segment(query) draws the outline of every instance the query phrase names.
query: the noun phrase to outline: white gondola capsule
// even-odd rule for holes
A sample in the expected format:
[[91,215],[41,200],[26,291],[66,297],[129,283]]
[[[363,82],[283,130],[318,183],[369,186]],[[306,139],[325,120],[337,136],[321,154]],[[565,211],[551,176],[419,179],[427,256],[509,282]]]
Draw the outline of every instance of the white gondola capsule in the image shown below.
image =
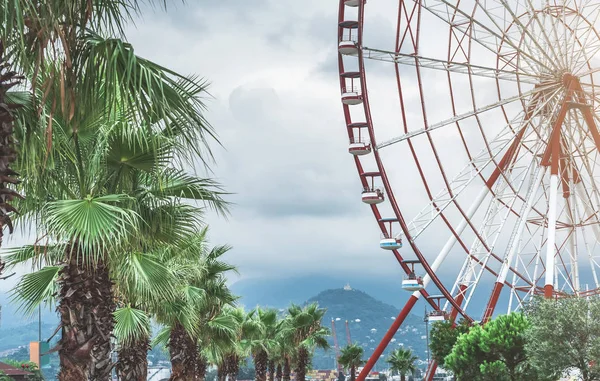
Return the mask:
[[345,0],[344,2],[346,6],[352,7],[356,7],[359,6],[360,0]]
[[374,205],[379,204],[385,201],[385,198],[383,192],[379,189],[367,189],[362,192],[362,202],[370,205]]
[[350,105],[357,105],[362,103],[363,101],[362,97],[359,92],[358,90],[350,89],[349,88],[346,92],[342,93],[341,99],[343,104]]
[[349,146],[349,153],[356,156],[360,156],[370,154],[372,151],[371,145],[369,143],[365,142],[351,142]]
[[448,317],[446,311],[442,311],[433,311],[429,313],[427,317],[429,322],[444,321],[448,320]]
[[424,289],[422,280],[418,279],[415,279],[407,278],[402,281],[402,287],[404,290],[411,291],[418,291]]
[[382,238],[380,242],[380,248],[387,250],[396,250],[401,248],[402,246],[402,242],[400,239],[392,238]]
[[340,41],[338,48],[339,52],[343,55],[353,56],[357,56],[358,54],[358,46],[356,42],[352,40],[342,40],[344,41]]

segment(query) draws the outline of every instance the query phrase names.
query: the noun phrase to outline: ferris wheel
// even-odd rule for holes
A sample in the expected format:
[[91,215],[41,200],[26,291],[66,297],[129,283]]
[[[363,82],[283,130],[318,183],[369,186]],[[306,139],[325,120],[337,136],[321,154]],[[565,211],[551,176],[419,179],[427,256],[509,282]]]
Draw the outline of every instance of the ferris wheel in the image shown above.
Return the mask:
[[[382,232],[379,247],[392,253],[406,274],[402,287],[413,293],[358,378],[363,380],[420,297],[432,306],[434,320],[462,318],[486,322],[494,313],[516,311],[535,294],[551,298],[573,295],[583,297],[600,293],[600,249],[600,134],[599,130],[600,36],[600,3],[596,0],[370,0],[340,0],[338,25],[339,75],[343,108],[349,139],[349,152],[354,159],[363,188],[362,201],[370,207]],[[396,25],[386,34],[386,24],[392,18]],[[485,307],[476,304],[477,299],[487,301]]]

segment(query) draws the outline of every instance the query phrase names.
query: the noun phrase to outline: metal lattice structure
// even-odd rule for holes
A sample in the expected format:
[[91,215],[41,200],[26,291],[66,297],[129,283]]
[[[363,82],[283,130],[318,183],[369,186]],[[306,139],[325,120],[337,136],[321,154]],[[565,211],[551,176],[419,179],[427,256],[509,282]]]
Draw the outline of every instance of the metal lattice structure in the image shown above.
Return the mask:
[[[370,206],[382,232],[381,247],[390,251],[408,276],[402,285],[413,294],[358,377],[363,381],[417,301],[422,297],[430,304],[436,319],[488,320],[495,312],[519,310],[530,297],[541,294],[548,298],[591,295],[599,293],[600,241],[600,156],[599,110],[600,34],[600,3],[596,0],[413,0],[388,1],[340,0],[338,27],[339,67],[341,96],[351,152],[363,186],[362,201]],[[382,14],[395,13],[395,36],[382,37]],[[436,366],[432,363],[426,379],[431,379]],[[486,299],[485,308],[473,301]],[[374,85],[367,87],[367,74]]]

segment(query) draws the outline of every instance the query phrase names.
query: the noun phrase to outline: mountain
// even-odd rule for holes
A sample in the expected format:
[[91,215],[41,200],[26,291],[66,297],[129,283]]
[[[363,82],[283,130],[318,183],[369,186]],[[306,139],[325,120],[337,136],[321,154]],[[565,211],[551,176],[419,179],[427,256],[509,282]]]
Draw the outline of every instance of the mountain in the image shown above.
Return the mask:
[[[11,301],[8,293],[2,294],[0,291],[0,332],[5,329],[9,330],[12,328],[20,327],[32,323],[38,323],[38,313],[34,313],[33,316],[25,316],[19,309],[16,303]],[[48,307],[42,308],[42,323],[47,324],[54,325],[55,328],[58,324],[58,317],[56,312]],[[2,337],[0,333],[0,342],[2,342]]]
[[[305,303],[318,302],[319,306],[328,309],[322,324],[331,328],[332,326],[331,320],[334,319],[337,338],[340,348],[347,344],[345,323],[347,319],[352,342],[360,344],[365,350],[365,360],[370,356],[387,331],[399,312],[398,308],[374,298],[363,291],[346,287],[326,290],[308,299]],[[422,317],[410,313],[383,354],[378,364],[378,368],[385,368],[384,360],[392,350],[399,347],[410,348],[422,360],[427,358],[426,345],[426,327]],[[327,352],[318,351],[313,359],[313,367],[320,369],[333,369],[335,362],[335,351],[331,350]],[[329,338],[330,344],[333,348],[333,338]]]
[[315,275],[287,278],[257,278],[243,279],[231,285],[232,292],[241,296],[241,303],[249,307],[253,307],[257,305],[279,308],[285,307],[292,303],[300,304],[322,291],[342,287],[349,282],[353,287],[361,290],[388,304],[400,308],[404,305],[410,293],[402,290],[401,285],[401,278],[386,277],[378,278],[371,277],[343,276],[334,274],[326,276]]
[[37,341],[39,336],[40,328],[41,328],[42,340],[46,340],[53,334],[58,325],[54,324],[42,323],[41,327],[40,327],[38,323],[29,323],[18,327],[4,328],[0,330],[0,353],[23,346],[29,346],[30,341]]

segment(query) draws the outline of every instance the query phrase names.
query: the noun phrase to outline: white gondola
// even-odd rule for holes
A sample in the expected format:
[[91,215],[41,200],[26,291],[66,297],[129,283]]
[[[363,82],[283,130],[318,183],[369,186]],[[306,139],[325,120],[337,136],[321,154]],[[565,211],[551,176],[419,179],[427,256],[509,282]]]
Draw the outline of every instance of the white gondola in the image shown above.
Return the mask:
[[402,288],[407,291],[418,291],[423,289],[423,283],[421,280],[417,279],[413,279],[407,278],[402,281]]
[[427,318],[429,322],[445,321],[448,320],[448,315],[445,311],[441,310],[443,311],[433,311],[428,314]]
[[346,104],[347,105],[357,105],[362,103],[363,101],[361,94],[357,91],[349,91],[342,93],[341,100],[342,98],[342,103]]
[[374,205],[379,204],[385,201],[385,198],[383,192],[379,189],[368,189],[362,192],[362,202],[370,205]]
[[356,56],[358,55],[358,46],[356,42],[351,40],[344,40],[339,43],[339,47],[338,48],[339,52],[343,55]]
[[355,7],[359,6],[360,0],[345,0],[345,5],[351,7]]
[[396,250],[402,248],[402,242],[400,239],[392,238],[382,238],[380,242],[380,248],[387,250]]
[[372,151],[371,145],[369,143],[363,142],[351,142],[349,146],[349,153],[356,156],[360,156],[370,154]]

